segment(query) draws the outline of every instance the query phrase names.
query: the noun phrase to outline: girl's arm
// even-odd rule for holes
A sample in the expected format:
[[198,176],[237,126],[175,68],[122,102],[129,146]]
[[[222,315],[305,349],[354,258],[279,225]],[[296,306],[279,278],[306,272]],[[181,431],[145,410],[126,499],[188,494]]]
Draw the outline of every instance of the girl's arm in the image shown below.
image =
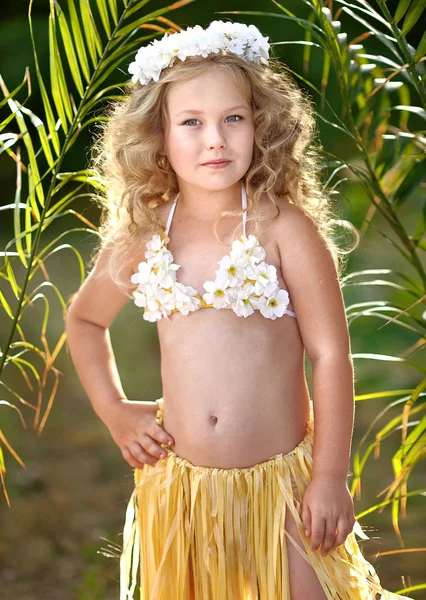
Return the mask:
[[348,328],[342,294],[332,256],[311,220],[295,205],[286,203],[276,221],[276,237],[280,254],[282,271],[296,314],[302,340],[312,366],[312,389],[315,429],[313,464],[314,475],[323,474],[346,480],[350,463],[350,452],[354,419],[354,380]]
[[73,312],[67,317],[66,328],[67,339],[73,362],[83,387],[98,417],[104,420],[120,401],[126,397],[120,380],[111,343],[109,330],[103,326],[79,317]]
[[[74,364],[83,386],[96,413],[108,428],[113,439],[120,449],[124,459],[134,468],[142,468],[145,463],[155,465],[159,457],[164,453],[161,443],[173,446],[174,440],[156,421],[157,406],[155,402],[131,401],[126,398],[119,376],[110,339],[109,328],[117,315],[129,298],[110,278],[107,270],[108,250],[104,248],[101,252],[94,268],[78,292],[69,310],[66,322],[66,330],[68,342]],[[129,281],[131,274],[129,270],[128,275]]]
[[316,550],[320,547],[323,557],[333,548],[343,543],[355,524],[353,501],[346,480],[349,469],[351,444],[354,419],[354,383],[349,334],[343,299],[332,255],[311,220],[294,205],[287,203],[276,220],[276,237],[280,255],[282,272],[290,293],[303,343],[312,366],[312,389],[314,416],[314,433],[312,478],[304,492],[301,513],[306,535],[311,537],[311,549]]
[[126,397],[120,380],[110,339],[109,328],[112,323],[129,298],[113,283],[105,270],[108,258],[108,251],[105,247],[100,253],[94,268],[85,281],[76,296],[69,309],[66,321],[66,331],[68,344],[76,370],[86,393],[97,415],[103,419],[117,403]]

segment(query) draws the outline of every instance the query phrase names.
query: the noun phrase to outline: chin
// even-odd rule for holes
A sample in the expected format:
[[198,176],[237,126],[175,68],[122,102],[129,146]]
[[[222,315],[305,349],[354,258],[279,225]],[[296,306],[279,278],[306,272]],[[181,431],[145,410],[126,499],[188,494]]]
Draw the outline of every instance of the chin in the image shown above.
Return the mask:
[[213,176],[199,178],[178,176],[178,181],[183,183],[184,185],[188,185],[192,187],[210,191],[222,191],[238,183],[246,172],[236,176],[235,174],[225,176],[218,171],[211,174]]
[[223,179],[219,180],[219,177],[216,182],[212,181],[205,181],[194,184],[199,186],[206,190],[219,192],[227,189],[235,185],[239,182],[241,178],[236,178],[238,179],[232,178]]

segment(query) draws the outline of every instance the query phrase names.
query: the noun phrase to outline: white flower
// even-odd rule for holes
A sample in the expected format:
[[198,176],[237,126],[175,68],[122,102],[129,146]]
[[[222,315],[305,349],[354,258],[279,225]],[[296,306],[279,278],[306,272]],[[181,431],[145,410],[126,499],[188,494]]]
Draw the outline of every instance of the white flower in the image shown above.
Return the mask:
[[147,321],[154,322],[159,320],[163,317],[162,316],[160,311],[154,311],[156,312],[145,310],[143,314],[143,319]]
[[235,261],[233,261],[229,255],[225,255],[218,263],[220,267],[216,272],[216,280],[221,282],[225,287],[229,286],[233,287],[242,285],[245,279],[244,269],[238,265]]
[[168,238],[161,239],[157,234],[146,244],[148,257],[146,262],[139,263],[138,272],[131,275],[131,282],[139,284],[138,289],[133,293],[135,305],[144,308],[144,320],[157,321],[164,317],[168,318],[173,310],[179,310],[184,316],[201,308],[202,302],[217,309],[230,308],[239,316],[247,317],[258,309],[265,318],[275,319],[285,314],[289,301],[288,291],[279,289],[275,265],[268,265],[264,260],[266,253],[254,235],[244,236],[233,242],[231,252],[220,260],[214,281],[208,281],[203,284],[206,293],[201,297],[193,287],[182,284],[176,280],[176,272],[181,265],[173,263],[173,255],[166,247]]
[[258,306],[258,300],[254,293],[254,286],[250,283],[246,283],[244,286],[235,288],[231,290],[228,290],[228,296],[230,300],[230,305],[237,316],[249,317]]
[[[151,297],[155,296],[155,289],[160,286],[167,288],[171,287],[176,278],[175,267],[179,268],[179,265],[169,265],[167,257],[160,262],[161,267],[154,267],[148,262],[141,262],[138,266],[138,271],[131,276],[131,283],[138,283],[138,291],[142,292]],[[173,270],[169,272],[170,266]]]
[[142,47],[137,51],[134,61],[128,66],[128,71],[132,76],[133,83],[140,82],[143,86],[152,80],[158,81],[162,70],[173,65],[176,57],[183,61],[189,56],[200,56],[204,57],[222,50],[233,53],[250,62],[258,63],[262,62],[267,63],[269,56],[269,48],[268,37],[263,36],[257,28],[253,25],[248,26],[242,23],[227,22],[215,20],[205,29],[198,25],[179,32],[167,33],[160,39],[155,39],[147,46]]
[[151,266],[146,262],[140,262],[138,266],[138,272],[134,273],[131,277],[131,282],[135,284],[143,284],[150,283],[151,279],[150,280],[151,272]]
[[236,54],[241,57],[243,57],[245,52],[245,47],[246,43],[245,40],[244,40],[236,38],[231,41],[227,47],[227,52],[232,52]]
[[246,272],[248,278],[255,281],[254,287],[256,295],[264,295],[269,297],[278,287],[277,278],[277,272],[274,265],[267,265],[263,260],[260,264],[252,266],[248,266]]
[[196,311],[201,305],[201,301],[198,296],[197,291],[191,286],[186,286],[178,282],[176,282],[173,288],[173,292],[174,302],[177,309],[184,315],[186,315],[190,312]]
[[176,281],[176,272],[180,265],[173,263],[173,255],[165,246],[169,240],[166,236],[163,240],[160,235],[154,234],[150,240],[146,243],[146,250],[145,255],[148,261],[139,263],[138,267],[138,271],[131,276],[131,281],[138,284],[138,290],[133,293],[135,305],[145,308],[144,315],[144,319],[150,321],[157,321],[164,317],[168,318],[175,305],[174,293],[173,291]]
[[229,306],[229,301],[228,296],[226,290],[226,286],[222,285],[220,281],[208,281],[203,284],[204,289],[206,289],[207,293],[203,294],[203,299],[207,304],[212,304],[214,308],[220,309]]
[[151,261],[159,259],[165,253],[169,253],[168,249],[163,247],[171,240],[167,237],[162,240],[160,234],[154,234],[150,240],[146,244],[145,258]]
[[163,312],[160,307],[159,303],[154,299],[149,299],[146,305],[143,315],[143,319],[148,321],[153,322],[160,320],[163,316]]
[[168,318],[174,307],[174,295],[171,291],[160,288],[155,290],[155,295],[152,297],[146,296],[146,304],[144,314],[143,316],[145,320],[152,321],[157,321],[164,317]]
[[260,296],[259,301],[259,308],[262,315],[267,318],[274,320],[278,317],[282,317],[285,312],[289,303],[289,293],[285,290],[279,290],[269,297]]
[[153,41],[153,46],[151,52],[151,66],[154,70],[159,71],[166,67],[170,64],[174,57],[174,53],[167,38],[162,42],[157,39]]
[[145,293],[137,290],[133,292],[134,302],[136,306],[141,307],[145,307],[147,302],[147,297]]
[[249,265],[253,266],[260,262],[266,258],[266,252],[259,244],[257,237],[250,233],[248,237],[242,235],[240,239],[233,242],[230,254],[230,258],[237,264],[245,267]]
[[176,281],[176,271],[179,269],[180,265],[173,263],[173,258],[172,254],[168,251],[167,253],[163,254],[159,260],[157,260],[157,266],[153,268],[154,278],[154,285],[158,287],[167,289],[172,287],[172,286]]
[[174,296],[173,292],[166,289],[159,288],[156,292],[155,298],[159,304],[161,309],[169,315],[174,306]]

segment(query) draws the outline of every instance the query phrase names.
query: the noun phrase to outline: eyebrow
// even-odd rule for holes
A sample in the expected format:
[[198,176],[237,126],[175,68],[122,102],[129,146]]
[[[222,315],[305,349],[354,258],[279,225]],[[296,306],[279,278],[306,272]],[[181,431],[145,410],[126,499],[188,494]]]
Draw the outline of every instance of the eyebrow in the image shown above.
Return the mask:
[[[201,111],[194,109],[186,109],[176,114],[176,118],[177,117],[185,113],[201,114],[205,114]],[[238,105],[223,111],[224,112],[229,112],[233,111],[237,109],[245,109],[249,110],[249,107],[246,105]]]

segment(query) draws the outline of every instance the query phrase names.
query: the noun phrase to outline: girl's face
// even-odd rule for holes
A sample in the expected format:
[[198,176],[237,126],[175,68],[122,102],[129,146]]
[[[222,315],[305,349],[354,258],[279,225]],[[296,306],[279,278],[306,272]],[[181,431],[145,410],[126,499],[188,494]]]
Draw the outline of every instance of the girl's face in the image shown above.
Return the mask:
[[[165,153],[177,176],[181,190],[182,183],[212,191],[226,189],[241,179],[247,171],[252,161],[254,137],[254,126],[252,118],[252,109],[237,87],[232,77],[222,70],[215,70],[211,73],[201,75],[189,81],[173,84],[169,92],[167,107],[169,122],[165,128]],[[213,168],[202,163],[223,158],[230,161],[224,168]]]

